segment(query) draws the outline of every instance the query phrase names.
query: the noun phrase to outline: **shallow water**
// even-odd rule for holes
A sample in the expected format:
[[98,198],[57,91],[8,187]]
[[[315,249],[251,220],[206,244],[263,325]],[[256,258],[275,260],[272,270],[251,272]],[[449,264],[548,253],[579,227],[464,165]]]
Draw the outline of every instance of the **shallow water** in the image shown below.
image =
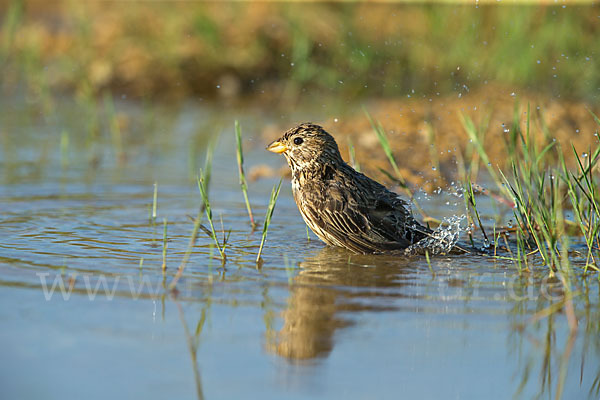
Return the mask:
[[[78,105],[59,104],[53,118],[39,117],[35,108],[24,105],[2,113],[2,141],[0,185],[0,351],[3,361],[0,368],[3,398],[239,398],[243,397],[292,398],[527,398],[597,398],[600,374],[599,303],[598,282],[581,280],[575,309],[580,329],[571,336],[564,312],[545,316],[542,310],[560,301],[559,283],[547,279],[545,271],[521,277],[513,265],[476,256],[434,257],[429,265],[423,257],[358,256],[322,245],[312,234],[307,238],[305,226],[295,206],[288,182],[284,183],[269,232],[260,269],[255,265],[261,230],[251,232],[238,182],[232,123],[237,116],[245,127],[246,168],[263,162],[277,168],[283,160],[263,151],[264,141],[256,134],[262,118],[278,121],[279,115],[259,116],[226,112],[215,119],[210,110],[194,105],[172,110],[118,103],[118,108],[132,117],[130,128],[122,139],[123,155],[104,125],[92,140],[84,130],[85,112],[67,112]],[[185,253],[200,199],[193,177],[210,139],[221,123],[224,128],[216,149],[210,194],[215,219],[232,231],[223,268],[209,237],[200,236],[174,296],[165,290]],[[274,177],[250,183],[250,199],[258,219],[262,222]],[[423,202],[429,214],[445,218],[461,212],[460,206],[448,206],[442,194]],[[158,184],[157,218],[153,223],[150,219],[154,181]],[[163,271],[163,218],[167,219],[166,275]],[[69,132],[69,146],[60,145],[62,130]],[[282,117],[291,121],[302,119],[299,113]]]

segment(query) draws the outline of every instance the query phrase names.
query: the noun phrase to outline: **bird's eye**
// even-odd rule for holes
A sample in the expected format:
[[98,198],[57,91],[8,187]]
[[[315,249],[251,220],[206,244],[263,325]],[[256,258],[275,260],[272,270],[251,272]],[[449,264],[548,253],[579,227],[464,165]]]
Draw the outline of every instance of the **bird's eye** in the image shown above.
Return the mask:
[[296,137],[293,142],[294,142],[295,145],[301,145],[303,143],[303,139],[300,137]]

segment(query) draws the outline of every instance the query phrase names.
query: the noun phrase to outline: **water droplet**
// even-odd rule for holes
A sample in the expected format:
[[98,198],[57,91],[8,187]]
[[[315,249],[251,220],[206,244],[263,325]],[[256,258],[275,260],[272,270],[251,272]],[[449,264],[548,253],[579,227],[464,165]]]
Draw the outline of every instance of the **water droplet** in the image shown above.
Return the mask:
[[295,64],[292,62],[289,64],[293,67]]
[[483,242],[482,249],[482,250],[486,250],[490,248],[490,243],[489,239],[485,238]]
[[455,216],[444,218],[439,227],[429,236],[423,239],[411,246],[407,250],[408,253],[423,253],[425,250],[434,255],[446,253],[451,249],[452,249],[458,240],[460,233],[466,230],[461,227],[461,222],[465,219],[466,215]]
[[334,122],[338,123],[336,122],[338,122],[338,118],[334,118]]
[[216,88],[219,89],[222,87],[220,85],[216,85]]

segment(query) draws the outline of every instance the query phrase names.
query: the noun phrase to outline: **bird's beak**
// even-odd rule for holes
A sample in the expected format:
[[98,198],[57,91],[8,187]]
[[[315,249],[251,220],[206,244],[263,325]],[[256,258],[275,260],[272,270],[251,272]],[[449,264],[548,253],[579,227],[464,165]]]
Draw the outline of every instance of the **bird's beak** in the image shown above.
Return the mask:
[[268,150],[275,153],[282,153],[289,149],[288,148],[285,144],[279,141],[273,141],[266,149]]

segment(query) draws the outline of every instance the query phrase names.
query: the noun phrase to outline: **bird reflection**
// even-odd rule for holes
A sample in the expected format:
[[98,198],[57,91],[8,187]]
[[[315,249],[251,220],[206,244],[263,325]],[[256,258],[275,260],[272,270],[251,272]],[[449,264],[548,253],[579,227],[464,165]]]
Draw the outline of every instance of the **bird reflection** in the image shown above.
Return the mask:
[[348,327],[353,324],[351,312],[370,311],[384,311],[396,309],[387,302],[381,301],[381,297],[403,297],[401,290],[388,291],[384,288],[398,288],[404,286],[411,273],[410,259],[401,259],[390,257],[366,255],[351,255],[347,251],[331,247],[323,248],[316,256],[305,259],[299,265],[299,273],[291,280],[290,294],[287,307],[283,314],[284,325],[280,331],[269,336],[267,342],[269,350],[292,361],[308,360],[327,357],[334,346],[334,334],[338,329]]

